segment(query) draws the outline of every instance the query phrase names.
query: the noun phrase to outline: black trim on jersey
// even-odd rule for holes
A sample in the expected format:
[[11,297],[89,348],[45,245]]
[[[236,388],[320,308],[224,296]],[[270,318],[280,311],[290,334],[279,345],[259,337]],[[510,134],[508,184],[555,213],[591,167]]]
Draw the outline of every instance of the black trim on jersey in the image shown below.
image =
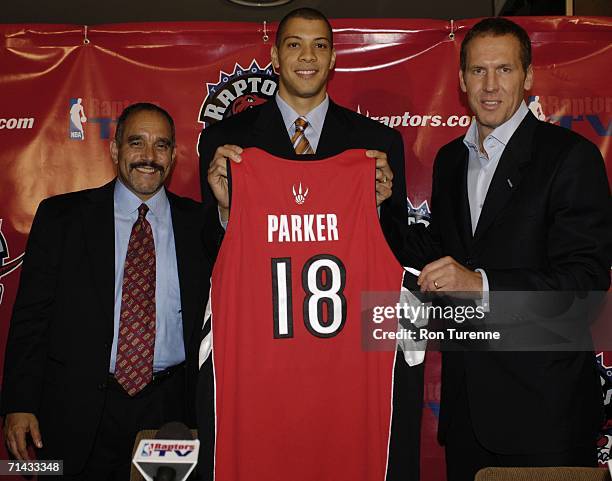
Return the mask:
[[206,318],[202,329],[200,335],[200,343],[211,331],[211,317],[213,316],[208,316],[210,317]]
[[410,291],[412,295],[413,295],[423,303],[431,302],[436,298],[435,294],[427,292],[423,294],[420,290],[420,286],[417,285],[418,277],[410,272],[405,270],[403,278],[402,286]]
[[[293,313],[292,290],[292,284],[291,260],[290,256],[285,258],[272,258],[271,261],[272,287],[273,319],[273,323],[274,339],[293,338]],[[281,334],[279,327],[279,305],[278,286],[277,265],[279,264],[285,264],[286,268],[286,277],[285,275],[287,299],[286,297],[287,307],[287,334]]]
[[228,209],[231,213],[232,197],[231,166],[232,161],[228,158],[227,157],[226,162],[227,177],[228,187],[228,198],[229,202]]
[[[312,257],[306,262],[302,270],[302,286],[307,295],[305,296],[303,304],[303,315],[305,327],[313,335],[320,338],[330,338],[336,336],[343,328],[346,322],[347,304],[346,299],[343,293],[346,283],[346,270],[344,265],[339,258],[330,254],[320,254]],[[340,286],[337,292],[334,293],[340,298],[342,311],[340,325],[334,332],[327,334],[323,334],[317,331],[312,328],[309,310],[309,301],[313,294],[309,289],[308,280],[308,274],[312,264],[319,260],[330,260],[336,264],[340,273]],[[333,315],[334,311],[333,306],[333,301],[329,298],[320,298],[317,302],[317,320],[320,325],[324,327],[329,327],[334,321]],[[316,285],[319,290],[333,285],[332,270],[325,266],[316,272]],[[328,321],[323,323],[323,305],[327,305]],[[322,274],[325,270],[327,283],[323,283]]]

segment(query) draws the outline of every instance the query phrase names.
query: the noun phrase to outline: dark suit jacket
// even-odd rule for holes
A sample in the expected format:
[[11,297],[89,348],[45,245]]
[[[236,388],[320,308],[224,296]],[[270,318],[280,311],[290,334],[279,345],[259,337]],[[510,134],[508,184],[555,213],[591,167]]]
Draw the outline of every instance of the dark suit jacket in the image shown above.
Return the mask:
[[[390,166],[394,174],[392,197],[381,205],[381,226],[388,242],[394,252],[399,252],[402,244],[403,232],[407,225],[407,213],[403,140],[398,132],[330,101],[329,107],[324,123],[316,154],[308,157],[315,159],[328,157],[352,148],[376,149],[387,153]],[[218,145],[233,144],[243,147],[257,147],[279,157],[304,160],[305,156],[296,156],[287,133],[281,114],[276,102],[272,99],[266,103],[212,125],[202,131],[199,142],[202,199],[205,206],[207,226],[217,226],[216,234],[208,236],[208,247],[212,253],[216,252],[222,233],[219,223],[216,202],[207,181],[206,174],[210,162]]]
[[[113,181],[99,188],[59,195],[42,201],[37,211],[28,240],[18,293],[14,306],[6,351],[1,413],[32,412],[38,417],[44,444],[49,453],[57,453],[55,459],[64,459],[64,472],[75,472],[81,469],[91,448],[104,406],[113,335],[114,289],[114,238]],[[193,402],[197,369],[197,350],[208,286],[209,270],[204,258],[201,239],[202,216],[200,203],[168,193],[175,240],[181,300],[186,361],[187,418],[181,420],[194,425]]]
[[[422,227],[411,229],[407,249],[423,263],[445,254],[472,269],[485,269],[491,291],[587,291],[608,290],[611,236],[609,191],[603,158],[595,145],[569,130],[538,121],[530,112],[512,136],[503,153],[489,188],[476,231],[472,237],[467,187],[468,151],[460,137],[441,148],[434,163],[432,195],[432,222],[426,236],[413,235]],[[439,435],[443,443],[453,415],[467,415],[454,412],[459,392],[466,389],[471,419],[477,438],[485,448],[500,454],[516,454],[563,451],[593,441],[601,420],[602,400],[593,352],[444,352],[443,356],[441,405]],[[432,250],[424,247],[431,242],[437,247]]]

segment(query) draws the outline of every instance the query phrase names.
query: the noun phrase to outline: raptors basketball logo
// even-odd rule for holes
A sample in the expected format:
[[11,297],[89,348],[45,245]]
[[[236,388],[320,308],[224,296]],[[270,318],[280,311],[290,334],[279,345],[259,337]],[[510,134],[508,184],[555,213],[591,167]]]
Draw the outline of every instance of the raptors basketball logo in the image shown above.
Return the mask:
[[597,367],[600,378],[604,400],[604,404],[608,421],[601,429],[598,441],[598,462],[605,463],[611,459],[612,435],[612,419],[610,419],[612,412],[612,367],[607,364],[605,355],[609,355],[609,352],[601,352],[596,355],[597,361]]
[[294,184],[292,187],[292,190],[295,201],[296,204],[301,205],[305,202],[308,195],[309,189],[307,188],[303,192],[301,183],[300,181],[299,186],[299,187],[296,193],[296,189]]
[[275,94],[278,85],[276,76],[270,63],[262,69],[254,59],[246,69],[237,63],[232,73],[220,72],[218,81],[214,83],[207,83],[206,96],[201,106],[198,121],[206,127],[223,119],[265,102]]
[[431,214],[427,200],[423,201],[420,205],[416,206],[413,204],[409,198],[407,198],[408,222],[410,224],[418,223],[422,223],[428,226],[430,222],[431,218]]
[[20,267],[23,262],[23,253],[11,260],[9,260],[10,255],[9,253],[7,241],[2,232],[2,219],[0,219],[0,304],[2,303],[4,288],[3,284],[1,282],[2,278],[8,275]]

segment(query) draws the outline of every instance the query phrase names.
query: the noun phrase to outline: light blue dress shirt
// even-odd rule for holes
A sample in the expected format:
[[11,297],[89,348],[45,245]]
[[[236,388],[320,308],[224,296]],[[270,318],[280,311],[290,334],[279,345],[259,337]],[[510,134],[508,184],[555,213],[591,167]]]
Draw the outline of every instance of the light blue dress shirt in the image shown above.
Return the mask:
[[500,159],[508,142],[529,111],[524,100],[512,117],[492,131],[483,141],[483,146],[486,154],[480,151],[478,130],[475,119],[473,120],[463,140],[469,152],[469,157],[467,179],[467,186],[473,234],[475,232],[488,190]]
[[[308,120],[308,125],[305,130],[305,135],[309,142],[314,152],[316,152],[320,138],[323,126],[329,105],[329,97],[326,93],[325,99],[316,107],[304,116]],[[275,100],[280,111],[286,128],[291,139],[295,132],[295,121],[300,115],[286,102],[282,98],[277,91],[275,96]]]
[[[155,195],[145,202],[149,209],[145,219],[151,224],[155,247],[156,261],[156,287],[155,291],[156,311],[156,329],[153,371],[157,372],[185,361],[185,355],[177,261],[170,206],[165,189],[161,188]],[[115,369],[121,306],[124,266],[132,227],[138,217],[138,208],[143,202],[117,178],[114,193],[115,253],[114,330],[109,372],[114,373]]]
[[[479,137],[476,120],[474,118],[463,140],[468,150],[469,154],[467,178],[467,187],[471,220],[472,234],[475,233],[489,187],[501,157],[508,142],[529,111],[524,100],[512,117],[492,131],[483,141],[483,147],[486,153],[481,152],[479,145]],[[476,268],[476,271],[481,273],[483,281],[483,307],[488,308],[489,288],[488,279],[484,270]]]

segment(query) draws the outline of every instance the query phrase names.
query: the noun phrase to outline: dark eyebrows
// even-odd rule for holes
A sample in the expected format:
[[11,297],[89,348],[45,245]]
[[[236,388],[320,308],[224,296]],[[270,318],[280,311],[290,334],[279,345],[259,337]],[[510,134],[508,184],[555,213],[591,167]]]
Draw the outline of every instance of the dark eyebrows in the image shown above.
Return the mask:
[[[165,145],[166,146],[173,146],[173,143],[171,139],[166,137],[161,137],[155,140],[156,145],[157,144],[161,143]],[[138,141],[136,140],[141,140],[144,138],[143,135],[135,134],[133,134],[129,136],[128,135],[127,142]]]
[[[282,41],[283,43],[288,41],[291,40],[304,40],[304,38],[297,35],[289,35],[285,37],[284,37]],[[331,44],[331,40],[327,37],[318,37],[314,39],[313,40],[313,41],[318,42],[323,40]]]
[[290,35],[283,38],[283,43],[290,40],[301,40],[303,39],[299,36],[295,35]]
[[[507,63],[502,63],[495,65],[494,64],[494,68],[501,68],[508,67],[513,68],[517,66],[513,63],[509,63],[505,62]],[[478,64],[469,64],[468,62],[467,67],[469,69],[480,68],[484,69],[488,68],[486,66]]]

